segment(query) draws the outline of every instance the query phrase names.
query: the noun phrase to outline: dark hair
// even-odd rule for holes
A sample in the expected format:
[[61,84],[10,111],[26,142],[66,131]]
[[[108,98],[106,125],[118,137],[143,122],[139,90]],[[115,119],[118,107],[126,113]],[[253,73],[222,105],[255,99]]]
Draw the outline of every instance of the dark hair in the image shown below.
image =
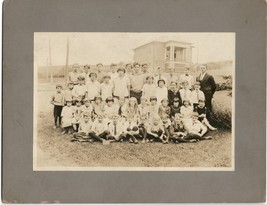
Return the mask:
[[156,100],[157,102],[157,97],[153,96],[151,97],[150,98],[150,103],[152,100]]
[[133,67],[138,66],[136,65],[140,66],[141,65],[137,62],[135,62],[134,64],[133,62]]
[[117,70],[117,72],[122,71],[125,73],[126,71],[123,67],[119,67]]
[[149,78],[153,78],[151,79],[154,80],[154,77],[151,75],[148,75],[146,78],[147,81]]
[[163,79],[159,79],[157,83],[159,86],[159,82],[161,82],[162,81],[165,85],[165,80]]
[[86,68],[90,69],[90,66],[86,64],[85,66],[84,64],[84,68]]
[[104,66],[103,65],[102,63],[98,63],[97,65],[96,63],[96,66],[100,65]]
[[93,72],[89,74],[89,78],[90,77],[94,74],[97,78],[97,73]]

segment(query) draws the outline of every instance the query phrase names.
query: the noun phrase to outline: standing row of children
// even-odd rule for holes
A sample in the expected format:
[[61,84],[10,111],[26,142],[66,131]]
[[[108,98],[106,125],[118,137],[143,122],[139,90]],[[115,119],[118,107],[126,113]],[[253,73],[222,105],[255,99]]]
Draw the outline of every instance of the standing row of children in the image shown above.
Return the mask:
[[73,67],[73,71],[69,75],[69,81],[66,91],[62,90],[62,85],[56,85],[56,92],[52,97],[51,103],[54,105],[54,117],[55,129],[60,125],[63,129],[63,134],[75,132],[72,137],[72,141],[84,141],[88,142],[97,141],[104,143],[127,140],[134,143],[138,143],[138,141],[146,142],[159,141],[167,144],[170,140],[176,143],[183,142],[194,142],[205,139],[210,139],[210,136],[205,136],[208,129],[215,130],[209,123],[209,112],[205,105],[205,97],[203,93],[200,89],[200,83],[194,81],[194,79],[189,73],[190,69],[187,66],[185,74],[178,77],[174,74],[173,69],[170,69],[168,75],[164,76],[160,68],[157,76],[148,73],[147,64],[141,65],[137,63],[132,65],[128,64],[124,67],[117,68],[113,63],[111,66],[111,72],[107,73],[103,73],[101,68],[102,64],[97,65],[98,70],[95,72],[90,72],[90,66],[85,65],[83,72],[76,63]]

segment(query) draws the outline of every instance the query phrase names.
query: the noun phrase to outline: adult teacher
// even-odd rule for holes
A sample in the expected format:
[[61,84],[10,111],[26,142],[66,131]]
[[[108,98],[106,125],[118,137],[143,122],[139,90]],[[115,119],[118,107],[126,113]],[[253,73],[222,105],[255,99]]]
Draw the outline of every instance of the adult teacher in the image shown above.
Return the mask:
[[195,79],[200,82],[201,89],[203,92],[205,96],[207,110],[212,111],[212,99],[214,94],[216,90],[216,84],[214,79],[213,76],[207,73],[207,65],[205,64],[200,66],[201,74]]

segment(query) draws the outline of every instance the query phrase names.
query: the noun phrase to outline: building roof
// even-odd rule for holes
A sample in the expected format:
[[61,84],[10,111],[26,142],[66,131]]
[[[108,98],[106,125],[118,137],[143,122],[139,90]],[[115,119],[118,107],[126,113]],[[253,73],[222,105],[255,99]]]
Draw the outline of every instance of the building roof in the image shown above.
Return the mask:
[[154,44],[158,43],[162,44],[171,43],[176,43],[188,45],[192,45],[192,43],[177,41],[171,40],[169,41],[164,42],[158,41],[152,41],[148,43],[144,44],[133,49],[134,50],[135,50],[142,47],[146,46],[150,44]]

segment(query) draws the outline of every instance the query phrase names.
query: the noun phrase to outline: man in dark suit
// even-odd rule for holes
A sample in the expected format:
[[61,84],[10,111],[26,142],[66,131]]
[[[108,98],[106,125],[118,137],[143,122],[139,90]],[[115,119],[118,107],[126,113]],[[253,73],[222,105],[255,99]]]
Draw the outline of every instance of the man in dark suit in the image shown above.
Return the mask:
[[212,102],[211,102],[216,89],[216,84],[212,75],[211,75],[206,72],[207,70],[207,65],[205,64],[206,65],[201,65],[200,68],[201,72],[199,76],[198,76],[196,80],[200,82],[201,89],[203,92],[205,96],[207,110],[212,111]]

